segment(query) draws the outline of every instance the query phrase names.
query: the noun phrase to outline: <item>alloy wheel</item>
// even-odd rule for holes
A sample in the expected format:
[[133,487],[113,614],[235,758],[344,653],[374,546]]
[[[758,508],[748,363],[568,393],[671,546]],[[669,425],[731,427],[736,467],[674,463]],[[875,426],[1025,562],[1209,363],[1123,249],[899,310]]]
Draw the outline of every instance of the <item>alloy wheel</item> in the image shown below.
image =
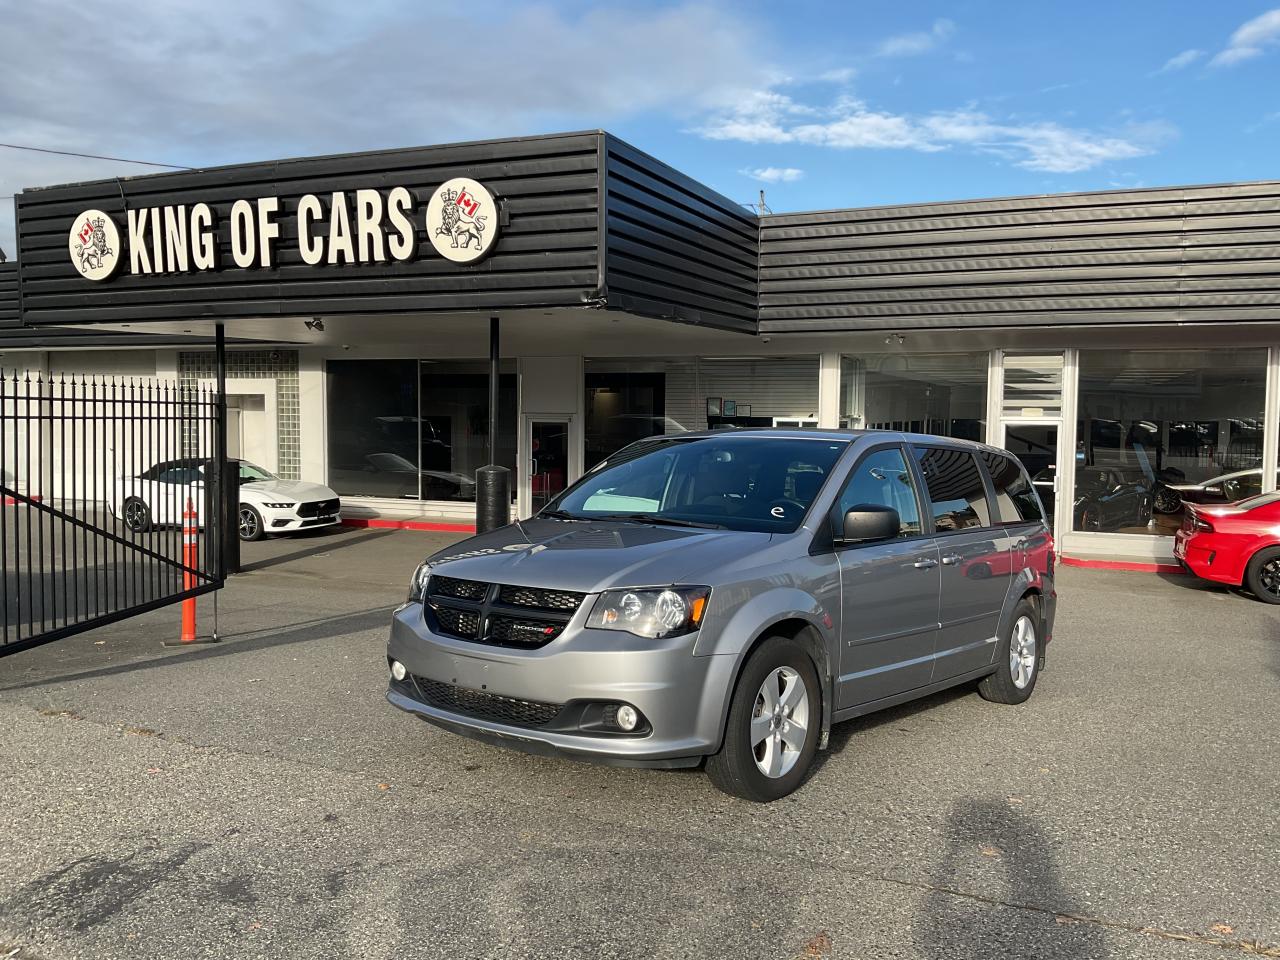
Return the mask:
[[256,535],[258,527],[258,521],[256,516],[252,510],[247,509],[243,509],[239,511],[238,521],[239,525],[239,534],[242,539],[250,539]]
[[146,518],[146,507],[141,501],[135,500],[131,500],[125,505],[124,516],[125,522],[130,529],[136,531],[140,530],[145,526]]
[[1092,508],[1087,508],[1081,515],[1080,529],[1084,531],[1099,531],[1101,527],[1100,515],[1096,509]]
[[1280,597],[1280,556],[1266,562],[1259,571],[1259,583],[1266,592],[1272,596]]
[[783,777],[793,769],[805,746],[810,720],[809,697],[804,681],[796,670],[785,665],[775,669],[766,677],[757,694],[751,720],[751,745],[757,767],[766,776],[772,779]]
[[1010,674],[1015,687],[1021,690],[1028,686],[1034,674],[1037,656],[1037,645],[1035,627],[1030,618],[1024,615],[1015,622],[1010,640],[1009,653]]

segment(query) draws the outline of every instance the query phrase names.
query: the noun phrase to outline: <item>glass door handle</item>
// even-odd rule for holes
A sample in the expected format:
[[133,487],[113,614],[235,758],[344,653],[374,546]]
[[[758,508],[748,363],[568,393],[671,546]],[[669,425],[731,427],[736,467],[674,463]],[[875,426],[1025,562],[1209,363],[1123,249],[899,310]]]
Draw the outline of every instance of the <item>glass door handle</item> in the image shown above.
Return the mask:
[[917,569],[930,569],[935,567],[939,564],[937,561],[931,558],[922,558],[914,562],[913,566]]

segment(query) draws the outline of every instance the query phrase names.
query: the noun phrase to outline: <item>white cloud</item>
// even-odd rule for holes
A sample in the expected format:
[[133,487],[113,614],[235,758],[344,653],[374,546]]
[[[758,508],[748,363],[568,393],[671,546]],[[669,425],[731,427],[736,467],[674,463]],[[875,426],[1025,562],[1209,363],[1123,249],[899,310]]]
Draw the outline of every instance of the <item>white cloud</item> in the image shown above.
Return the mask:
[[1154,73],[1159,74],[1182,70],[1201,58],[1205,53],[1200,49],[1187,49],[1168,59],[1165,64]]
[[1230,66],[1262,55],[1268,47],[1280,45],[1280,8],[1274,8],[1246,22],[1232,34],[1228,46],[1218,53],[1210,62],[1212,66]]
[[837,84],[844,84],[850,82],[856,75],[856,69],[852,67],[843,67],[825,71],[819,78],[822,82]]
[[775,167],[765,167],[763,168],[749,168],[738,171],[745,176],[763,182],[769,183],[794,182],[803,178],[805,172],[801,169],[790,167],[781,168]]
[[946,41],[955,31],[955,23],[948,19],[937,19],[930,30],[902,34],[887,38],[878,45],[876,53],[882,57],[912,56],[927,53]]
[[798,144],[839,149],[905,149],[928,153],[960,148],[993,155],[1024,169],[1056,173],[1073,173],[1092,169],[1104,163],[1151,154],[1159,143],[1177,134],[1170,125],[1130,125],[1123,134],[1106,134],[1046,121],[1033,122],[1001,120],[974,109],[938,111],[916,116],[873,109],[860,99],[844,96],[826,109],[802,106],[786,96],[766,91],[741,103],[733,112],[713,118],[695,131],[707,138],[755,143]]
[[[248,0],[135,0],[126,18],[110,5],[45,0],[5,5],[0,40],[0,129],[8,142],[193,165],[205,165],[601,126],[652,111],[676,117],[678,123],[740,101],[745,92],[777,84],[768,36],[759,23],[714,1],[682,0],[660,7],[509,4],[496,0],[439,0],[430,4],[382,0],[326,6],[322,16],[300,6]],[[47,156],[0,150],[0,197],[37,185],[145,172],[145,168],[91,161],[63,162]],[[13,254],[12,202],[0,199],[0,247]]]

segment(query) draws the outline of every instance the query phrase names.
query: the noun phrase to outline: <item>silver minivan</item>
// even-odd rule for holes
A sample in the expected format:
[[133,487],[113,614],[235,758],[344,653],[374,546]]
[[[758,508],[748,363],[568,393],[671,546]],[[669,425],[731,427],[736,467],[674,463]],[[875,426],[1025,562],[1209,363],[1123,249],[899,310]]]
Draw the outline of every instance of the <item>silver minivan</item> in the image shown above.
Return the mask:
[[413,574],[408,601],[394,612],[388,650],[390,703],[458,734],[535,753],[667,769],[704,764],[716,786],[755,802],[778,799],[799,786],[834,723],[974,680],[986,700],[1015,705],[1030,697],[1044,663],[1055,610],[1053,542],[1041,503],[1024,469],[1008,452],[973,442],[881,431],[739,430],[658,436],[635,443],[605,460],[531,519],[455,544],[430,557]]

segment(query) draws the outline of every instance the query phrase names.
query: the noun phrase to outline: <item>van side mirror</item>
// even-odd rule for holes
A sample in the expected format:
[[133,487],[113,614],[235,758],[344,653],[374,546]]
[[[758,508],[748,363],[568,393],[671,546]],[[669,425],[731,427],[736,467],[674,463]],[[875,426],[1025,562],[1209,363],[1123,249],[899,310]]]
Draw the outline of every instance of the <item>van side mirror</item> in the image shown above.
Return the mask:
[[884,505],[859,504],[848,510],[843,519],[842,541],[846,543],[868,543],[895,539],[899,536],[901,525],[900,515],[896,509]]

